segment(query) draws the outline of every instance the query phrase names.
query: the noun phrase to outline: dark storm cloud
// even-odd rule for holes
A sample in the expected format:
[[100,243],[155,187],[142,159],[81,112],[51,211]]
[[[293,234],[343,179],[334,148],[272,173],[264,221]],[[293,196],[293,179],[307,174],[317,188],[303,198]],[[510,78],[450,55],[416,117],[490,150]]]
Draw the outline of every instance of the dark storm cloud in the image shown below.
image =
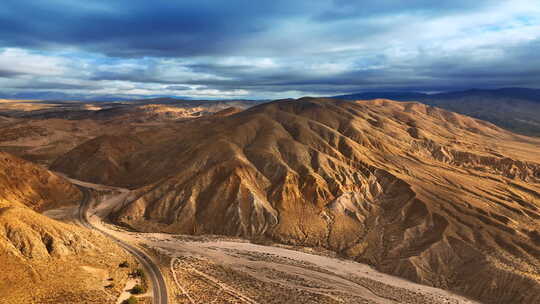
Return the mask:
[[177,85],[173,86],[167,86],[166,89],[169,90],[180,91],[184,91],[191,90],[191,87],[187,86],[180,85]]
[[185,81],[190,84],[204,84],[210,87],[222,90],[231,87],[248,90],[276,92],[290,90],[296,90],[324,94],[331,94],[337,92],[353,92],[361,88],[371,90],[400,90],[423,91],[439,91],[458,90],[472,88],[494,88],[508,86],[524,86],[537,87],[540,83],[540,59],[536,54],[540,53],[540,39],[517,46],[504,47],[500,49],[505,55],[487,62],[482,61],[478,62],[476,58],[467,53],[442,57],[422,55],[404,62],[378,68],[365,70],[352,68],[340,73],[325,75],[312,75],[300,71],[282,70],[267,74],[263,71],[250,71],[250,67],[242,66],[226,67],[208,64],[195,66],[198,69],[205,72],[215,71],[220,75],[233,78],[228,80]]
[[[76,47],[113,56],[168,56],[172,57],[189,56],[239,54],[245,51],[268,53],[290,48],[288,45],[268,45],[267,42],[295,42],[295,48],[313,37],[289,37],[290,21],[307,18],[317,22],[353,19],[359,20],[399,14],[420,12],[433,16],[466,11],[495,3],[491,0],[471,1],[462,0],[437,2],[426,0],[405,1],[383,0],[375,1],[331,0],[315,1],[309,0],[287,1],[283,0],[263,1],[241,0],[184,0],[180,1],[162,0],[149,1],[143,0],[99,0],[82,2],[66,0],[4,0],[0,12],[0,43],[5,47],[42,48]],[[353,37],[360,34],[368,35],[386,29],[363,23],[361,27],[333,32],[333,36]],[[280,32],[273,32],[278,27]]]
[[[195,79],[189,76],[172,79],[163,77],[152,67],[143,72],[109,73],[95,75],[95,79],[121,80],[142,83],[155,83],[166,84],[181,83],[186,84],[181,86],[166,86],[170,90],[188,89],[187,85],[199,85],[218,90],[242,89],[257,92],[273,92],[298,91],[324,95],[331,95],[337,92],[355,92],[360,88],[366,90],[392,90],[437,91],[458,90],[472,88],[491,88],[507,86],[537,86],[540,81],[540,60],[535,54],[540,51],[540,39],[517,46],[501,48],[505,55],[487,62],[476,62],[477,58],[468,53],[461,53],[443,57],[422,54],[404,61],[369,69],[351,67],[339,73],[322,73],[312,74],[303,67],[295,65],[282,65],[277,68],[265,69],[246,64],[232,64],[206,63],[188,64],[183,66],[196,73],[204,73],[216,77],[210,78]],[[389,58],[379,57],[375,62],[386,62]],[[530,64],[524,65],[524,61]]]
[[21,75],[21,73],[9,70],[4,70],[0,68],[0,78],[6,78],[15,77]]
[[[539,86],[540,74],[540,17],[540,4],[533,1],[462,0],[444,1],[418,0],[405,1],[389,0],[367,1],[343,0],[284,0],[264,1],[242,0],[106,0],[83,1],[61,0],[3,0],[0,9],[0,85],[6,89],[61,90],[96,93],[132,91],[136,93],[155,94],[183,91],[195,94],[227,94],[237,90],[249,97],[277,96],[281,92],[327,95],[377,89],[434,91],[499,86]],[[44,58],[54,59],[53,63],[34,68]]]
[[141,83],[150,83],[171,84],[175,84],[179,81],[172,80],[168,80],[161,77],[156,73],[152,73],[142,68],[127,72],[110,71],[100,72],[93,73],[95,74],[89,80],[103,81],[101,80],[114,80],[134,82]]
[[43,82],[37,81],[29,84],[19,85],[12,86],[14,88],[29,90],[60,90],[83,89],[94,89],[98,87],[92,84],[88,85],[89,84],[73,84],[57,82]]
[[66,46],[73,46],[114,56],[186,56],[212,54],[222,54],[233,51],[246,39],[253,38],[270,28],[275,20],[282,18],[295,11],[296,4],[281,0],[273,1],[225,0],[210,1],[206,0],[187,0],[177,1],[165,0],[145,1],[141,0],[89,1],[8,1],[3,2],[0,11],[0,40],[3,46],[37,48],[50,48]]

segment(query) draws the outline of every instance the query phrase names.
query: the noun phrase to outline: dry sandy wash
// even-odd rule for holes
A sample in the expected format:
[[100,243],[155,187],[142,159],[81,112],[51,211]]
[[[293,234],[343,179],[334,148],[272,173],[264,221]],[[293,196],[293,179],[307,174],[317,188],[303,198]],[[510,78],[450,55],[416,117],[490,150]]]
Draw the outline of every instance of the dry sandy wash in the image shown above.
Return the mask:
[[253,107],[241,112],[170,123],[152,130],[97,137],[60,156],[51,167],[78,179],[135,189],[134,196],[111,214],[113,222],[141,231],[199,235],[216,234],[302,246],[325,248],[347,258],[372,265],[378,270],[417,282],[454,291],[488,303],[534,303],[540,300],[540,140],[513,134],[489,123],[414,102],[403,103],[384,100],[350,102],[327,99],[302,98],[298,100],[281,100]]
[[74,181],[79,184],[96,189],[99,193],[89,209],[89,221],[95,226],[123,240],[149,249],[161,263],[162,272],[168,277],[170,298],[173,303],[201,304],[206,303],[313,303],[445,303],[464,304],[476,302],[443,290],[418,284],[381,273],[366,265],[337,257],[334,253],[302,247],[283,246],[278,244],[262,245],[250,243],[246,240],[213,236],[193,237],[154,233],[142,233],[129,231],[107,222],[110,213],[119,207],[133,194],[124,189],[118,189]]
[[153,241],[148,244],[159,249],[163,254],[171,257],[171,272],[177,287],[176,296],[178,303],[207,303],[213,301],[217,303],[354,303],[474,303],[476,302],[443,290],[412,283],[408,281],[378,272],[366,265],[333,257],[329,257],[275,246],[264,246],[233,240],[192,240],[144,236]]

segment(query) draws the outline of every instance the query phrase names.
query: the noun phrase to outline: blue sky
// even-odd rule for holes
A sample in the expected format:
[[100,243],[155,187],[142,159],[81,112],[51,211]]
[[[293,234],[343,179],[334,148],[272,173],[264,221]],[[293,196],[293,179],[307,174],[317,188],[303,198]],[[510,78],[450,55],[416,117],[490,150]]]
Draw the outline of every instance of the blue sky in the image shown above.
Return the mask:
[[400,1],[386,0],[370,1],[336,0],[257,1],[249,0],[106,0],[84,1],[62,0],[3,0],[0,9],[0,91],[1,97],[20,96],[52,96],[56,93],[77,96],[185,96],[195,98],[272,98],[333,95],[344,93],[380,90],[391,91],[439,91],[517,86],[540,88],[540,1],[534,0],[458,0],[446,1],[418,0]]

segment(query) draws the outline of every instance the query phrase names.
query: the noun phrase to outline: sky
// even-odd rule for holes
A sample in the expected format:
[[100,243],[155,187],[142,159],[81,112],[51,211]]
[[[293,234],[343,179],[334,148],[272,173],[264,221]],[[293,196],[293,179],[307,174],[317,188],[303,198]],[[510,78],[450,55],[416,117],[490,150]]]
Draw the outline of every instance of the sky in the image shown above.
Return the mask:
[[19,97],[51,98],[62,96],[82,96],[89,98],[112,96],[134,97],[175,96],[206,99],[269,99],[306,96],[328,96],[365,91],[412,91],[435,92],[481,88],[520,87],[540,88],[540,0],[406,0],[363,0],[151,0],[3,0],[0,9],[0,98]]

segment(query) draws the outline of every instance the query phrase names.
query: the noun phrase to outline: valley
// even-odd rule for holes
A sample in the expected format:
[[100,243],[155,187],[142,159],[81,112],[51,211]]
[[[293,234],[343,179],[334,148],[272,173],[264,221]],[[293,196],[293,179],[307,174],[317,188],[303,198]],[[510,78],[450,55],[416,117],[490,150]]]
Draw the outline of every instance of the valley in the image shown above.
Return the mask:
[[[475,303],[476,302],[442,290],[417,284],[381,273],[366,265],[349,261],[327,251],[302,247],[284,246],[279,244],[267,245],[258,245],[241,239],[210,235],[198,237],[153,233],[142,233],[126,230],[107,221],[110,213],[119,208],[132,193],[125,189],[87,183],[74,180],[69,180],[75,184],[96,191],[93,198],[77,208],[79,212],[67,212],[76,218],[62,217],[63,221],[77,220],[77,218],[88,218],[80,221],[117,240],[132,248],[142,247],[153,253],[158,259],[147,257],[142,258],[156,264],[157,271],[167,277],[169,288],[172,303],[283,303],[292,298],[303,303]],[[155,303],[168,303],[166,298],[156,297],[156,291],[152,290]]]

